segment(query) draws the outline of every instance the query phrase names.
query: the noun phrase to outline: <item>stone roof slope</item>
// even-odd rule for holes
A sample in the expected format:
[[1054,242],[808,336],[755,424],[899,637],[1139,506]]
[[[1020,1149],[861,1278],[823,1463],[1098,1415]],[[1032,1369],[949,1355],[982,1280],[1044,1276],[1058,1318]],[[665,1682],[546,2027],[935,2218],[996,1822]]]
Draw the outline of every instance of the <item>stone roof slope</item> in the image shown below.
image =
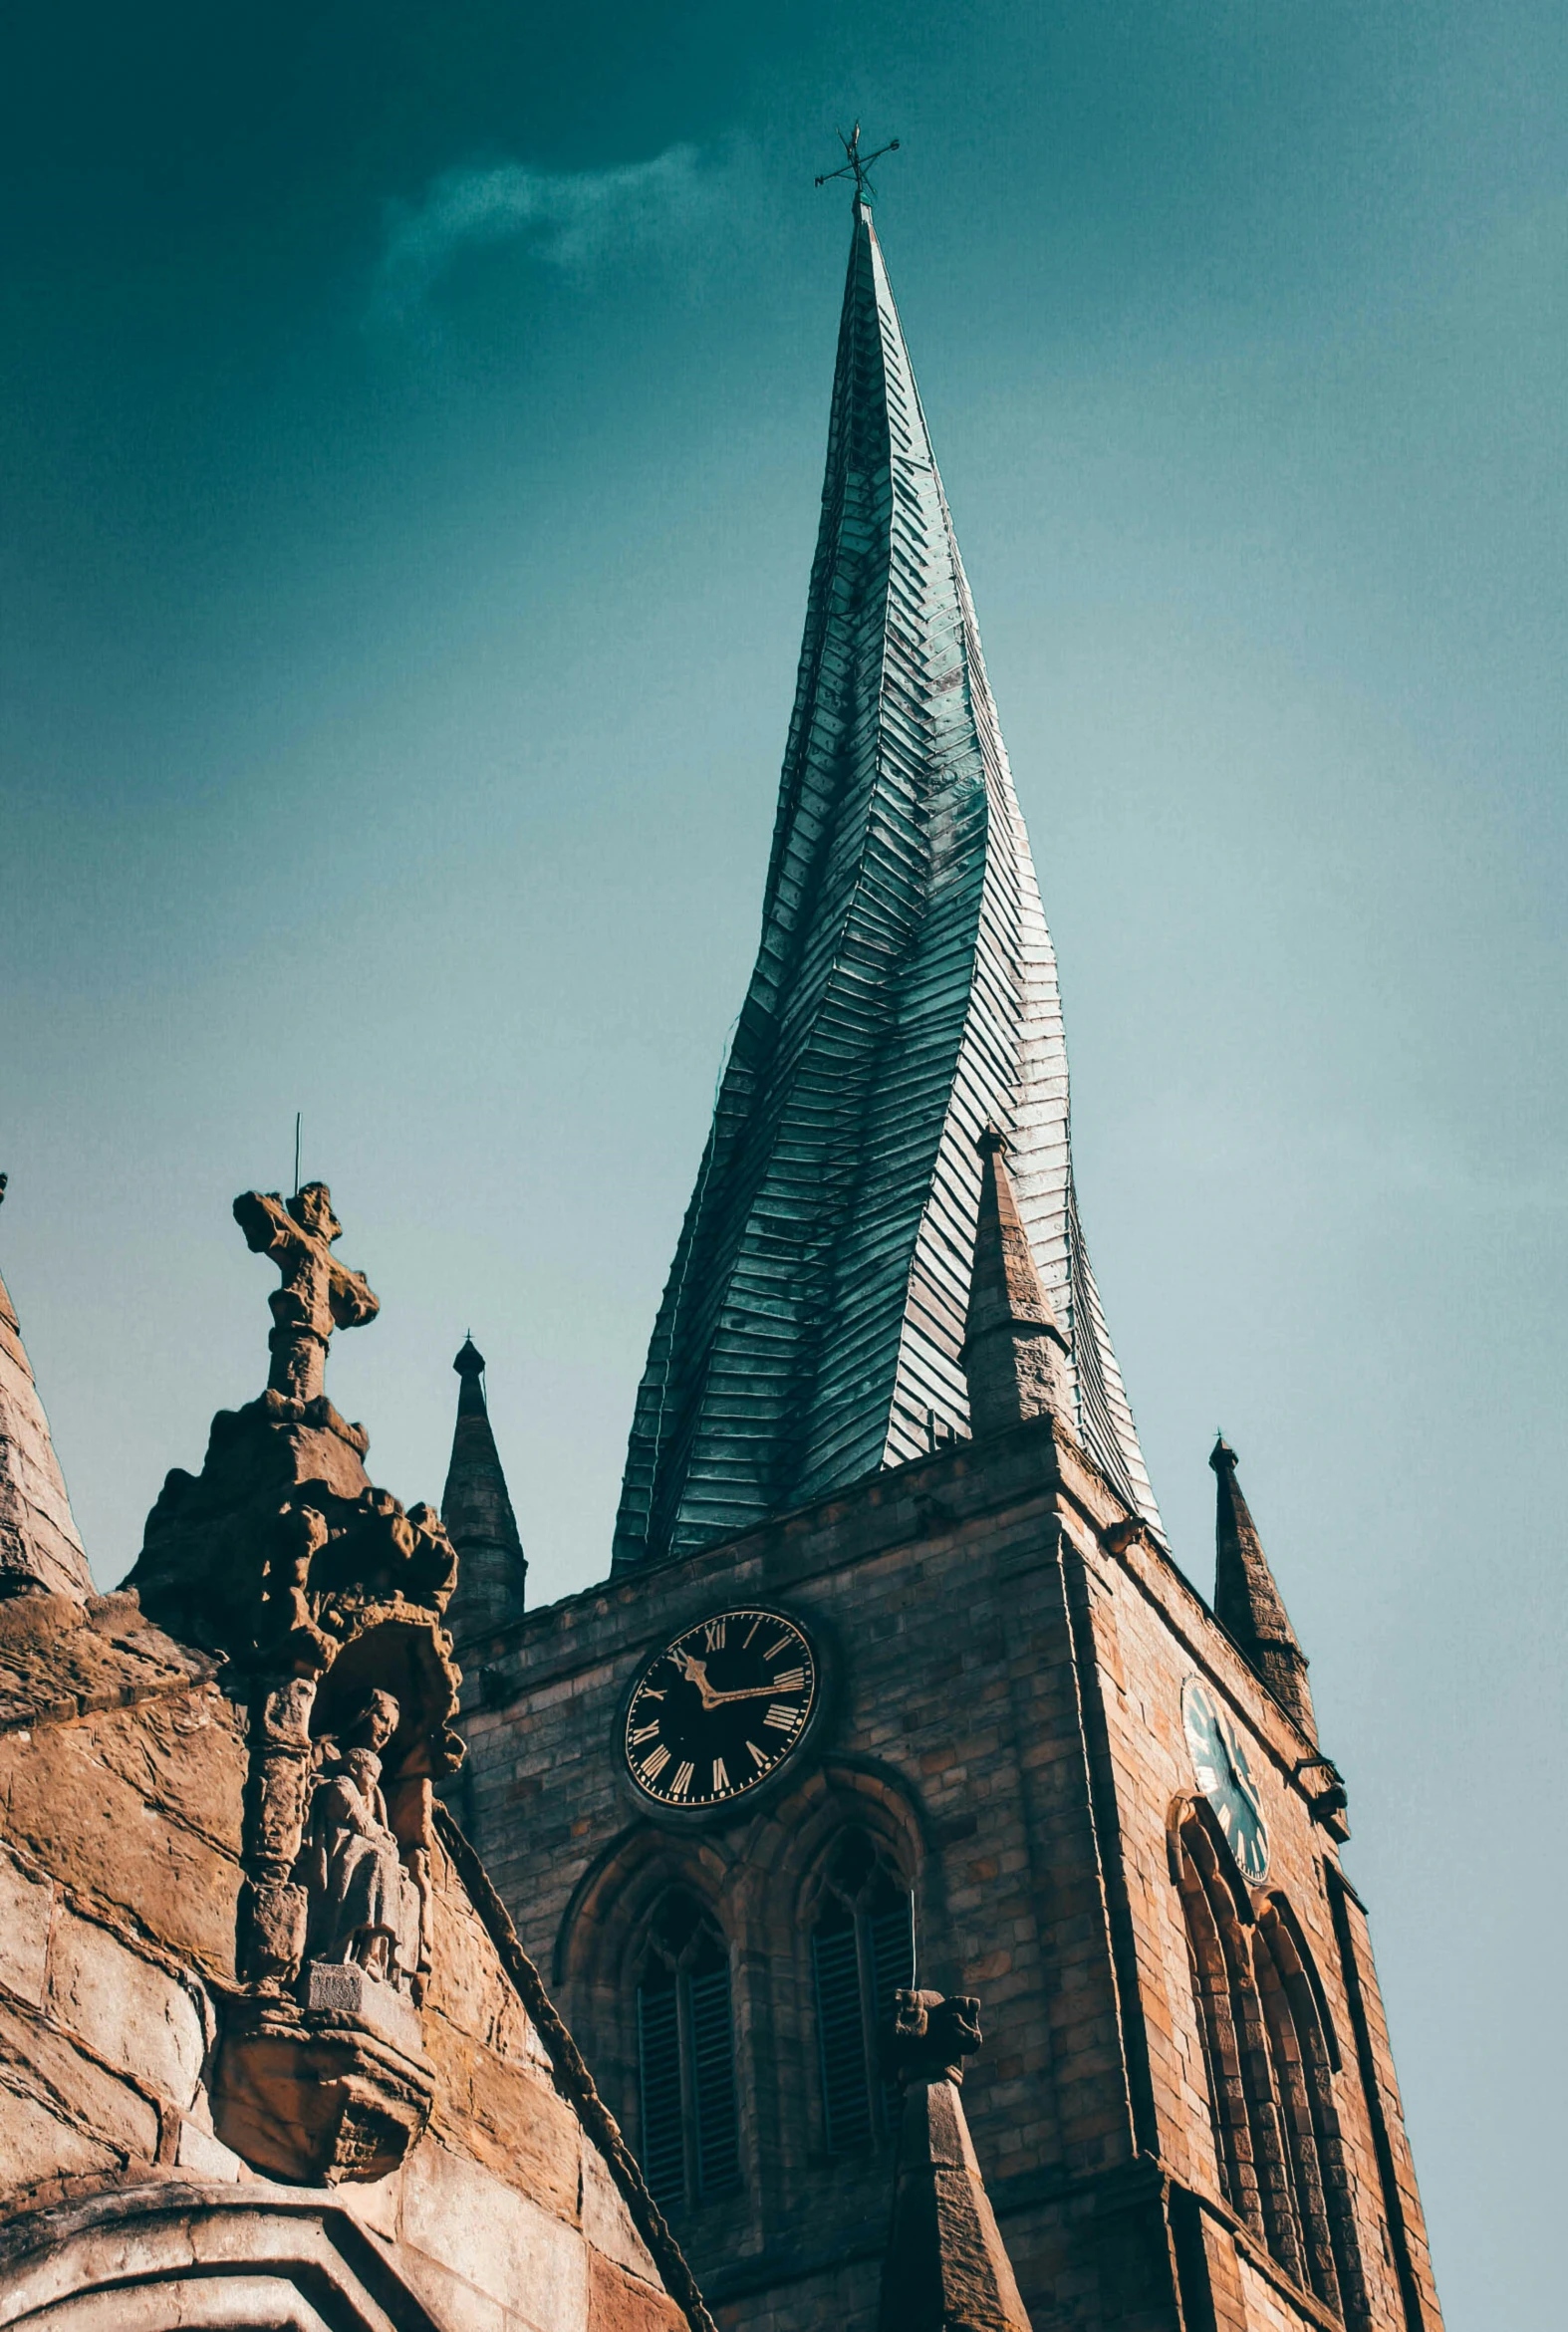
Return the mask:
[[178,1643],[143,1616],[134,1592],[79,1600],[66,1594],[33,1594],[0,1602],[0,1734],[76,1719],[91,1713],[131,1705],[208,1682],[224,1663]]
[[70,1506],[67,1490],[9,1293],[0,1279],[0,1598],[39,1590],[81,1598],[93,1596],[94,1582]]

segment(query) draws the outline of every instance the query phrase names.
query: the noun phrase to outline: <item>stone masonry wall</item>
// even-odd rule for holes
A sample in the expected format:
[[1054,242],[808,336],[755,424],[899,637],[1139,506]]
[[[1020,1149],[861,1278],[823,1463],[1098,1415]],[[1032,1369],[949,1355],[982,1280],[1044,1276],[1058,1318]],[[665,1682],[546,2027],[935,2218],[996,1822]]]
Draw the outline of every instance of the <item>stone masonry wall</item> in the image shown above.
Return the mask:
[[[0,2324],[25,2324],[96,2276],[123,2283],[190,2269],[206,2245],[228,2275],[239,2265],[292,2289],[302,2272],[335,2283],[347,2323],[413,2323],[412,2299],[449,2332],[677,2332],[689,2320],[666,2295],[613,2173],[555,2080],[549,2055],[448,1856],[434,1854],[434,1956],[421,2027],[438,2082],[432,2125],[394,2177],[364,2186],[295,2190],[256,2176],[214,2136],[206,2083],[233,1964],[245,1744],[242,1714],[224,1695],[215,1665],[146,1626],[131,1595],[88,1604],[38,1596],[0,1606]],[[408,2299],[391,2319],[371,2296],[388,2270]]]

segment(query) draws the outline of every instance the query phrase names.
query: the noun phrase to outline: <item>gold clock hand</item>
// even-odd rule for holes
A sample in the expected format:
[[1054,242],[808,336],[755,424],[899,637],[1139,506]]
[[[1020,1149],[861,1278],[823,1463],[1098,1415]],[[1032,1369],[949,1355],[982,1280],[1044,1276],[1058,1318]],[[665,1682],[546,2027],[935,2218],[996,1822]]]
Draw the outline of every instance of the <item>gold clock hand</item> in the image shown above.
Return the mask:
[[773,1695],[781,1688],[769,1683],[760,1686],[719,1690],[710,1686],[703,1705],[710,1706],[752,1698]]
[[711,1709],[724,1695],[717,1693],[707,1681],[706,1672],[706,1663],[685,1652],[680,1652],[676,1657],[688,1682],[696,1685],[704,1710]]

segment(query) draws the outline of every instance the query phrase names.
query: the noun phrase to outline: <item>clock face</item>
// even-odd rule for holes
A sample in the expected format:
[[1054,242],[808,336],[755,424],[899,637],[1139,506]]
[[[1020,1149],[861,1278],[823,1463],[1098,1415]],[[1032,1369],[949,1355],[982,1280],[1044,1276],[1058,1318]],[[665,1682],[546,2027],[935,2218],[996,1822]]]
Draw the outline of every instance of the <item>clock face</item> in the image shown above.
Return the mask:
[[1183,1723],[1198,1788],[1212,1808],[1241,1873],[1250,1884],[1260,1884],[1268,1869],[1268,1835],[1240,1736],[1206,1686],[1193,1677],[1184,1684],[1182,1694]]
[[819,1668],[807,1638],[794,1623],[765,1608],[732,1609],[695,1624],[651,1660],[635,1684],[625,1717],[624,1750],[633,1782],[650,1798],[669,1807],[713,1807],[740,1797],[775,1770],[800,1740],[818,1702]]

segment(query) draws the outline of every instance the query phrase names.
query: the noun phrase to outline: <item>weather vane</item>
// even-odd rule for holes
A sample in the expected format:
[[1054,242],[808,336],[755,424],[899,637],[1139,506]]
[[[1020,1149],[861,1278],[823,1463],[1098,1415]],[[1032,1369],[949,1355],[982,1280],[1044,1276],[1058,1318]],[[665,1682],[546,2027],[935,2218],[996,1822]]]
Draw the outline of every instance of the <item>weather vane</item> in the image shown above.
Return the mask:
[[886,154],[899,149],[901,141],[897,137],[870,154],[861,154],[861,125],[857,122],[851,134],[847,136],[841,130],[837,132],[846,154],[846,163],[839,168],[817,176],[814,183],[819,187],[835,179],[854,178],[856,201],[868,201],[876,195],[870,176],[872,166]]

